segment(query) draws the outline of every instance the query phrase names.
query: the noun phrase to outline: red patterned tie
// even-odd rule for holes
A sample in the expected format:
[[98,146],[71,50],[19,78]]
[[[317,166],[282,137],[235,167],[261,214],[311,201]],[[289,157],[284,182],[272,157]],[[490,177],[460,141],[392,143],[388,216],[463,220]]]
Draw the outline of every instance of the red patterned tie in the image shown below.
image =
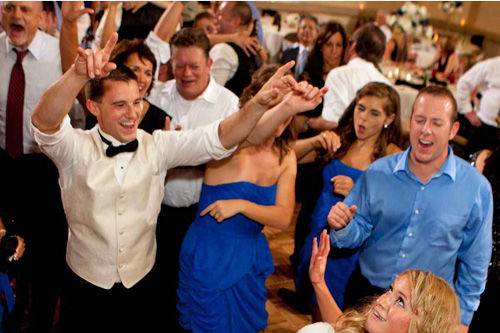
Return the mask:
[[23,59],[27,52],[15,50],[17,56],[17,60],[12,69],[9,85],[7,102],[6,123],[6,149],[13,158],[17,157],[23,154],[23,114],[24,104],[25,82],[25,77],[22,65]]

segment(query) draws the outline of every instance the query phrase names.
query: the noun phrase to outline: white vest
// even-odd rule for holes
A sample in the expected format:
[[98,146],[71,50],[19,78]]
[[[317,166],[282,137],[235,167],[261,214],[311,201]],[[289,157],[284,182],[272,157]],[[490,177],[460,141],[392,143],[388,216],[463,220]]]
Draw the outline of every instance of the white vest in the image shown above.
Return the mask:
[[69,231],[66,260],[69,266],[78,276],[95,285],[107,289],[111,288],[115,282],[117,269],[124,287],[130,288],[145,276],[154,265],[156,252],[156,224],[164,189],[164,182],[166,171],[160,172],[157,154],[152,136],[144,134],[140,140],[138,148],[129,165],[121,187],[114,174],[115,159],[107,158],[103,152],[101,140],[94,128],[88,138],[94,142],[85,142],[92,146],[90,154],[73,167],[74,176],[69,186],[61,189],[64,207],[68,221]]

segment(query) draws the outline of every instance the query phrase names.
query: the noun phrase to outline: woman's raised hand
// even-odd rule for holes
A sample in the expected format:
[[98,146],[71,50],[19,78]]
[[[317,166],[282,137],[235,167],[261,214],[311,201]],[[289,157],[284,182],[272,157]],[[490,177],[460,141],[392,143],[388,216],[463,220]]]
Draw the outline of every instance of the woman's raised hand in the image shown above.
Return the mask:
[[324,283],[324,277],[326,269],[327,260],[330,249],[330,240],[326,229],[321,232],[320,238],[319,247],[316,236],[313,240],[312,251],[309,268],[309,274],[310,280],[312,284]]
[[282,101],[287,104],[287,108],[291,109],[295,114],[311,110],[321,103],[323,97],[327,91],[326,87],[321,88],[321,89],[313,86],[306,81],[302,81],[296,85],[296,88],[288,92]]
[[281,102],[284,96],[291,91],[298,88],[298,84],[290,73],[290,69],[294,66],[295,62],[291,61],[286,64],[280,67],[276,72],[262,87],[254,97],[254,100],[259,106],[269,108]]

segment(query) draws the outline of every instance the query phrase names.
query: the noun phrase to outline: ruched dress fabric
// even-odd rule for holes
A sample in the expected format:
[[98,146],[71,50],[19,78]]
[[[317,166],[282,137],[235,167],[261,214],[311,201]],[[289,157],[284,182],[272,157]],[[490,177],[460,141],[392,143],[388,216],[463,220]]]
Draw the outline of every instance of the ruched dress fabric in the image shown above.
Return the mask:
[[[308,236],[299,254],[299,262],[297,269],[295,281],[297,289],[307,288],[310,283],[308,274],[309,266],[312,250],[312,241],[315,236],[318,240],[323,229],[329,229],[327,219],[328,214],[332,206],[345,198],[341,195],[334,193],[331,178],[340,175],[349,176],[355,183],[364,171],[348,166],[335,158],[324,167],[322,175],[322,191],[319,197],[311,217],[311,232]],[[341,309],[344,309],[344,296],[346,287],[350,276],[356,267],[359,255],[359,249],[343,249],[331,248],[326,267],[325,278],[327,286]],[[313,302],[316,302],[313,292],[312,294]]]
[[211,186],[203,183],[197,217],[186,234],[181,250],[177,309],[180,313],[180,325],[185,329],[195,332],[256,332],[264,329],[267,325],[268,316],[265,306],[267,295],[265,280],[274,270],[273,261],[266,237],[262,233],[263,225],[242,215],[238,214],[219,223],[208,214],[202,217],[198,214],[209,205],[218,200],[243,199],[262,205],[275,205],[277,185],[261,186],[248,182],[235,182]]

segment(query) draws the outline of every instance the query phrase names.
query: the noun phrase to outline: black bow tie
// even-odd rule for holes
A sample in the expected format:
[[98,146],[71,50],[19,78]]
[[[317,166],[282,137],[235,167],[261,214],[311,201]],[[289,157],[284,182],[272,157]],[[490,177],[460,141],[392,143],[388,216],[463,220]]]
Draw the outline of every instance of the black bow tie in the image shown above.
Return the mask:
[[102,136],[102,134],[98,131],[102,141],[109,146],[106,150],[106,155],[109,157],[113,157],[117,155],[118,154],[125,152],[133,152],[137,150],[138,146],[138,140],[136,139],[126,144],[121,145],[117,146],[113,146],[111,142]]

